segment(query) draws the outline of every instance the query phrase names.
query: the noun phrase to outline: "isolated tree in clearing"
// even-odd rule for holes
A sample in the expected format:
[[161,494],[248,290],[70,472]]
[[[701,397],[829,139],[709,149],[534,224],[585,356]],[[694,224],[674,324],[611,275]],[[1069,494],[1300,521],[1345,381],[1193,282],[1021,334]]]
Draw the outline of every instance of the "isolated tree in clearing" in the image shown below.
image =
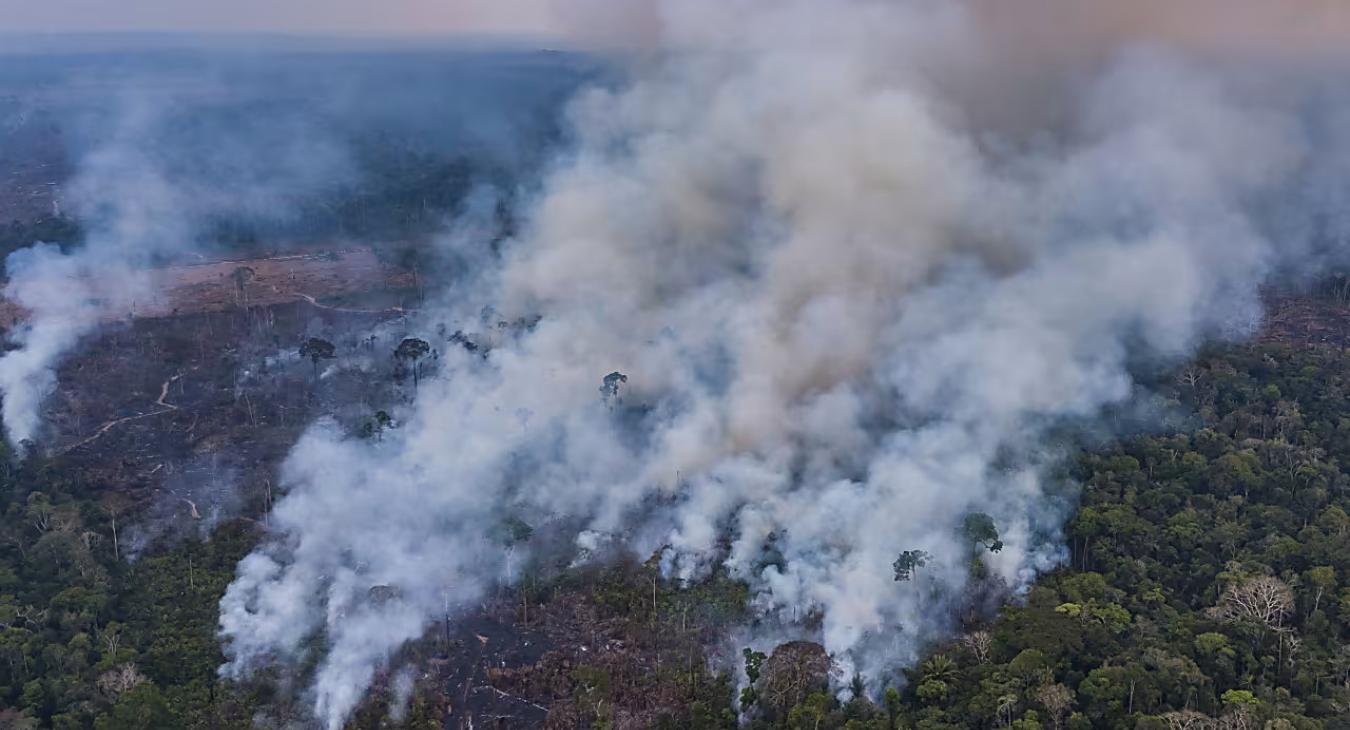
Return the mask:
[[992,518],[987,513],[969,513],[964,519],[962,532],[966,538],[976,546],[981,547],[995,553],[1000,552],[1003,546],[996,526]]
[[300,347],[299,354],[311,360],[313,366],[315,379],[318,379],[318,365],[320,360],[329,359],[335,359],[336,355],[334,343],[318,338],[311,338]]
[[405,338],[395,350],[394,357],[401,362],[410,362],[414,380],[415,391],[420,382],[420,368],[419,361],[429,353],[431,349],[429,343],[424,340],[416,338]]

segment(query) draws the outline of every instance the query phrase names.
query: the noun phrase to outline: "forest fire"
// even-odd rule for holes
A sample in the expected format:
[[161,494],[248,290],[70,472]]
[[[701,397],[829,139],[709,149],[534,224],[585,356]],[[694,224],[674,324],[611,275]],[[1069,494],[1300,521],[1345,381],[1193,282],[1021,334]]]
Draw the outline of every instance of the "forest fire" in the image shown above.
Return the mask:
[[0,703],[20,727],[387,727],[991,728],[1342,727],[1350,711],[1350,507],[1346,265],[1350,255],[1350,16],[1336,4],[1037,0],[525,0],[489,6],[470,0],[453,27],[495,24],[547,33],[552,41],[260,40],[246,49],[222,39],[99,54],[37,50],[0,83],[5,132],[24,175],[0,175],[19,195],[38,170],[64,171],[51,206],[9,205],[24,216],[1,231],[6,249],[0,399],[9,464],[0,473]]

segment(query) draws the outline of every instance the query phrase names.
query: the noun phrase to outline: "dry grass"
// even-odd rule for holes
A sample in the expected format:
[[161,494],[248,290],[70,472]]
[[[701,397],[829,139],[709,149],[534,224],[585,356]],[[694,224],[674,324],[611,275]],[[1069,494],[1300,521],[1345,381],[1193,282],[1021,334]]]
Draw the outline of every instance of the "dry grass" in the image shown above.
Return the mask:
[[[410,289],[414,279],[409,272],[384,265],[370,248],[357,246],[324,251],[298,253],[265,258],[217,261],[169,266],[155,270],[152,275],[153,294],[147,300],[135,302],[131,311],[106,313],[110,321],[132,318],[155,318],[308,302],[317,307],[357,313],[373,313],[399,310],[398,303],[372,309],[351,309],[325,304],[327,299]],[[27,316],[23,309],[8,300],[0,300],[0,322],[13,323]]]

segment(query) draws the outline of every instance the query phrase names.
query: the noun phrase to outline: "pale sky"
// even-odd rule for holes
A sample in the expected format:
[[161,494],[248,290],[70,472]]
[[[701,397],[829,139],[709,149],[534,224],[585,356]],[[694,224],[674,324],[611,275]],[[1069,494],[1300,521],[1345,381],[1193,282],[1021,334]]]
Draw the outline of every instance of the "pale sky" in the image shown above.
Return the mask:
[[[413,34],[426,36],[505,35],[540,37],[583,43],[629,45],[650,37],[656,23],[655,0],[0,0],[0,33],[173,32],[252,32],[381,36]],[[1077,45],[1109,45],[1123,38],[1149,38],[1200,47],[1344,53],[1350,46],[1350,0],[967,0],[976,17],[1020,48],[1062,47],[1071,51]],[[831,0],[820,0],[821,12],[829,12]]]
[[378,35],[401,34],[511,34],[557,36],[566,25],[566,12],[554,9],[557,0],[0,0],[0,33],[52,33],[118,31],[151,32],[168,31],[263,32]]

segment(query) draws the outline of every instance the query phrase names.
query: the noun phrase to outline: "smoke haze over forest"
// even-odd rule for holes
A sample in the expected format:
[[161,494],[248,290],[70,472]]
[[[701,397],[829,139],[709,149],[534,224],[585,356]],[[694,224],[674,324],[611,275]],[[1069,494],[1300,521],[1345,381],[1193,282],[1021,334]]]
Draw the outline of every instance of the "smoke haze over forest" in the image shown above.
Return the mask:
[[[185,75],[127,66],[128,92],[71,102],[82,136],[66,195],[86,229],[82,246],[24,248],[8,258],[6,295],[33,312],[0,362],[4,423],[12,442],[40,440],[42,406],[63,355],[139,294],[137,272],[164,258],[220,249],[225,221],[244,221],[250,238],[294,238],[334,189],[375,180],[360,151],[369,134],[420,140],[416,153],[468,161],[456,194],[422,230],[436,286],[405,326],[438,348],[436,368],[382,439],[357,438],[333,418],[314,422],[288,456],[265,540],[243,560],[219,607],[226,677],[244,679],[267,667],[316,666],[305,697],[324,727],[342,728],[379,674],[399,670],[399,651],[446,613],[463,612],[529,565],[582,565],[624,554],[658,557],[664,576],[691,583],[720,572],[747,583],[756,620],[746,633],[758,648],[792,636],[815,639],[874,692],[956,627],[957,610],[996,592],[1016,593],[1064,560],[1063,526],[1076,497],[1059,459],[1074,435],[1102,428],[1102,415],[1125,411],[1161,422],[1139,375],[1176,365],[1208,343],[1244,339],[1261,326],[1263,287],[1315,281],[1350,255],[1350,13],[1342,3],[845,0],[707,0],[412,4],[392,13],[344,0],[311,27],[301,6],[276,5],[242,25],[240,7],[143,3],[132,16],[103,17],[92,5],[73,29],[53,14],[81,10],[71,1],[9,13],[0,30],[232,30],[493,33],[562,39],[597,55],[463,56],[428,70],[425,57],[299,56],[279,66],[206,62]],[[906,550],[929,556],[915,582],[895,581],[891,563]],[[528,524],[534,537],[503,540],[501,525]],[[997,535],[971,533],[987,518]]]
[[[485,361],[470,353],[452,354],[445,377],[425,387],[399,438],[371,447],[319,426],[301,442],[286,468],[293,490],[275,513],[282,538],[247,558],[221,609],[235,673],[299,652],[306,635],[320,626],[330,641],[315,682],[315,712],[336,728],[377,669],[446,605],[464,605],[510,574],[523,549],[496,546],[480,526],[510,519],[575,533],[579,559],[627,544],[640,556],[659,552],[670,575],[692,581],[720,568],[750,583],[765,635],[813,633],[840,662],[876,680],[944,633],[969,584],[962,520],[986,512],[999,528],[1003,549],[978,557],[1011,589],[1057,562],[1070,493],[1054,479],[1051,429],[1133,399],[1132,366],[1178,360],[1206,340],[1248,335],[1260,320],[1258,289],[1276,270],[1297,269],[1329,244],[1339,253],[1346,231],[1317,210],[1295,195],[1304,180],[1346,178],[1341,163],[1311,152],[1347,143],[1324,119],[1348,108],[1322,71],[1268,65],[1264,54],[1285,40],[1261,35],[1255,47],[1140,30],[1083,25],[1083,53],[1027,59],[981,11],[954,3],[665,3],[654,43],[662,52],[619,89],[587,92],[570,109],[578,146],[546,180],[521,234],[477,277],[470,302],[456,291],[435,316],[470,331],[485,300],[506,320],[542,316],[536,326],[499,343]],[[1008,91],[1009,61],[1069,65],[1028,110]],[[891,580],[890,560],[908,548],[933,555],[922,592]],[[607,402],[595,394],[601,375],[615,370],[629,379]],[[400,601],[373,605],[362,598],[370,585],[397,585]],[[1004,102],[986,117],[986,93]],[[324,607],[299,597],[324,593]],[[818,614],[819,630],[798,622]],[[998,127],[1014,111],[1017,127]]]

